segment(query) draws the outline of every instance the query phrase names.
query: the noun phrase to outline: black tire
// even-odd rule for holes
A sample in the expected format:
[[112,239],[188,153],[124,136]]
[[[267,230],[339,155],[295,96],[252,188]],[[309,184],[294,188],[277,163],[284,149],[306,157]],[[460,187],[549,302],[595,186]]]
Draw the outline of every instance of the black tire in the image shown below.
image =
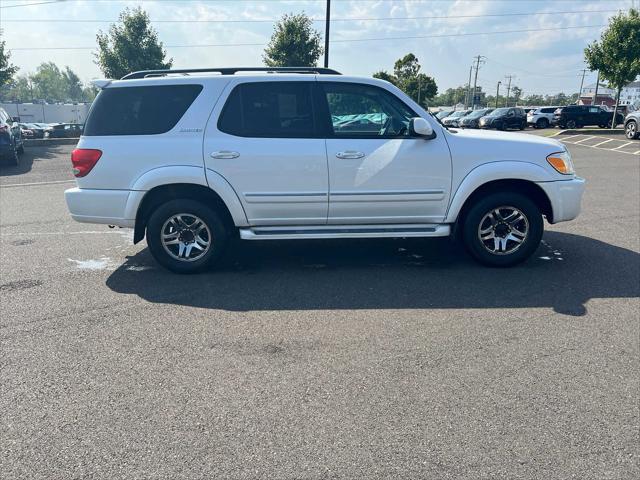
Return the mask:
[[23,155],[25,150],[24,149],[24,144],[22,144],[18,147],[17,152],[19,155]]
[[[535,203],[526,196],[513,192],[501,192],[490,194],[476,202],[465,214],[462,220],[462,238],[468,252],[481,264],[493,267],[508,267],[521,263],[531,256],[537,249],[541,240],[544,228],[541,212]],[[522,242],[510,253],[491,253],[479,237],[479,232],[486,215],[501,207],[512,207],[520,211],[528,223],[528,231]],[[514,241],[509,248],[513,248]]]
[[[228,234],[220,215],[214,210],[200,202],[188,199],[176,199],[161,205],[152,213],[148,221],[146,236],[150,252],[159,264],[173,272],[183,274],[196,273],[212,267],[220,257],[227,244]],[[163,227],[166,228],[166,222],[174,216],[180,214],[193,215],[201,219],[210,233],[208,250],[200,257],[189,261],[176,259],[169,253],[163,244],[162,239]]]
[[640,134],[640,132],[638,132],[638,125],[635,120],[629,120],[625,126],[625,134],[626,138],[632,140],[638,138]]
[[572,129],[577,128],[577,124],[576,121],[572,120],[568,120],[566,123],[566,128],[568,129]]
[[501,122],[496,125],[496,129],[501,131],[505,130],[505,128],[504,123]]
[[549,126],[549,120],[546,118],[540,118],[536,123],[536,128],[542,129],[544,128],[548,128]]
[[526,127],[526,120],[524,123],[523,121],[519,127],[519,131],[520,129],[521,131],[525,129]]

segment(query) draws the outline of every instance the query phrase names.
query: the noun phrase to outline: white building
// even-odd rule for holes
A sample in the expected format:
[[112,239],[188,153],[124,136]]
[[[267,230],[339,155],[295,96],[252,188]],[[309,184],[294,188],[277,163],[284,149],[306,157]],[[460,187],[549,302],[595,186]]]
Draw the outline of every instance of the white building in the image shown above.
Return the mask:
[[20,117],[20,121],[26,123],[84,123],[91,105],[87,103],[73,104],[45,104],[23,103],[0,103],[0,107],[4,109],[11,117]]
[[627,85],[621,90],[620,99],[620,104],[625,105],[640,105],[640,81],[635,81]]
[[[608,95],[614,97],[615,95],[615,91],[607,86],[606,84],[600,83],[598,87],[598,96],[604,95]],[[583,87],[581,92],[581,96],[591,96],[591,97],[595,94],[596,88],[596,83],[592,83],[594,84],[587,85]]]

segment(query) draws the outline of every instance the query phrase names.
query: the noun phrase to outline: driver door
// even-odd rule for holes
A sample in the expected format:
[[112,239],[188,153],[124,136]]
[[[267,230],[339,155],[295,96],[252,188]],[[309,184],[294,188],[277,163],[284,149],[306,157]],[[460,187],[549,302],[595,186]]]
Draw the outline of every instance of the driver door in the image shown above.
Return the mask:
[[319,77],[321,104],[327,109],[325,121],[327,125],[326,146],[329,170],[329,224],[367,224],[438,223],[444,218],[450,194],[451,182],[451,161],[449,151],[441,131],[432,139],[410,136],[408,129],[410,118],[419,116],[391,92],[374,85],[346,82],[324,81]]

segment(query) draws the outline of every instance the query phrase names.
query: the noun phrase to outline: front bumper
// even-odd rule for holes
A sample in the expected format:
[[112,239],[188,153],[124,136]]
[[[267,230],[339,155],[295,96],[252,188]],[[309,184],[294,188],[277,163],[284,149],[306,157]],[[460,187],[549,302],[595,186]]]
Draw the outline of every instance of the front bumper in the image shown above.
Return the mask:
[[582,197],[585,189],[585,179],[578,177],[572,178],[574,179],[548,182],[537,182],[537,185],[543,189],[549,198],[553,212],[553,218],[548,220],[552,223],[557,223],[574,219],[580,214]]
[[72,218],[78,222],[89,223],[106,224],[124,227],[133,227],[135,224],[135,210],[131,211],[131,204],[130,200],[136,199],[141,192],[125,190],[114,190],[84,189],[75,187],[65,191],[65,199]]

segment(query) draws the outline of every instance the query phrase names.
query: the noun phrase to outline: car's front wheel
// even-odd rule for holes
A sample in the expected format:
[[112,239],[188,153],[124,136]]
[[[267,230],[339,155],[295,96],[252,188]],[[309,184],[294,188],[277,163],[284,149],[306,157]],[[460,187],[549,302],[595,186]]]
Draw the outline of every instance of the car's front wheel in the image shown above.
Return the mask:
[[576,121],[572,120],[568,120],[566,123],[566,127],[569,129],[573,129],[577,127],[577,125]]
[[473,205],[463,217],[462,234],[465,246],[469,252],[476,260],[485,265],[497,267],[506,267],[515,265],[525,260],[534,253],[540,242],[543,232],[543,221],[541,212],[534,202],[527,197],[514,192],[501,192],[488,195]]
[[536,128],[542,129],[547,128],[548,128],[549,124],[549,120],[546,118],[540,118],[536,123]]
[[626,138],[627,138],[631,140],[638,138],[639,135],[637,122],[633,120],[631,120],[626,124],[625,128],[625,132]]
[[147,242],[150,250],[156,261],[166,268],[177,273],[194,273],[211,267],[220,257],[226,245],[227,239],[227,232],[223,222],[218,214],[212,209],[200,202],[188,199],[176,199],[161,205],[151,214],[147,226]]

